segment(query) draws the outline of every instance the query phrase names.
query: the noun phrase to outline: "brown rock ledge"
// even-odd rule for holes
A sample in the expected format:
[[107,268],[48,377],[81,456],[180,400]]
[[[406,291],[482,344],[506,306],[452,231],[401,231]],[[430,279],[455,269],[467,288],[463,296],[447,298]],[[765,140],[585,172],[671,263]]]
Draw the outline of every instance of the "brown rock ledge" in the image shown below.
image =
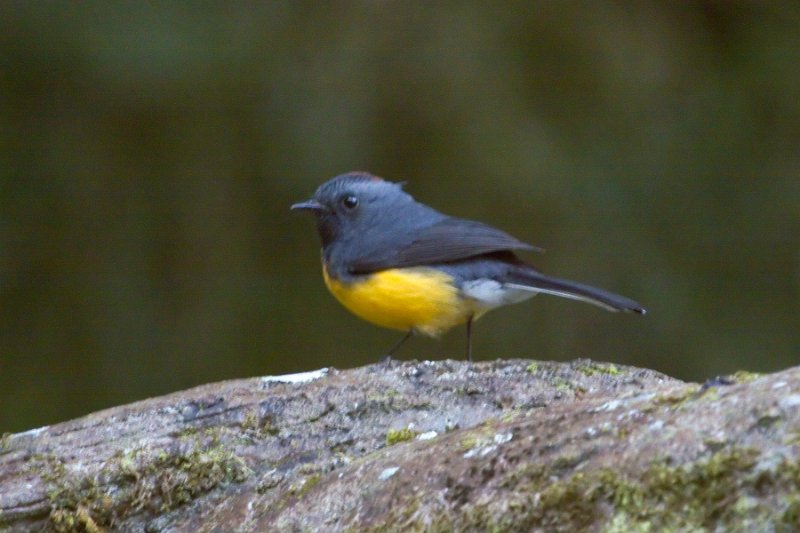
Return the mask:
[[677,381],[653,371],[582,360],[566,363],[500,360],[493,362],[397,362],[341,371],[332,369],[300,375],[222,382],[102,411],[68,422],[5,437],[0,440],[0,531],[240,531],[443,530],[642,531],[698,529],[794,530],[800,521],[800,367],[765,376],[742,373],[702,385]]

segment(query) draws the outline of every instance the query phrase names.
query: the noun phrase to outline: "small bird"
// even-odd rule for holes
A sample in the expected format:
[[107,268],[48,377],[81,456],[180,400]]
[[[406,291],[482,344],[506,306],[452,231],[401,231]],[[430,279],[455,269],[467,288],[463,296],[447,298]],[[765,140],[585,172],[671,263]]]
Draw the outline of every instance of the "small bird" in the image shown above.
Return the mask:
[[437,337],[457,325],[466,324],[467,338],[467,358],[472,361],[472,322],[493,308],[524,301],[540,293],[585,301],[609,310],[645,314],[645,309],[636,301],[584,284],[547,276],[517,257],[514,251],[541,250],[481,222],[447,216],[416,200],[402,189],[403,184],[390,182],[365,172],[350,172],[333,178],[319,187],[309,200],[291,205],[292,210],[308,210],[314,213],[322,246],[322,267],[325,284],[342,305],[362,319],[384,327],[404,331],[406,335],[387,352],[387,360],[413,333]]

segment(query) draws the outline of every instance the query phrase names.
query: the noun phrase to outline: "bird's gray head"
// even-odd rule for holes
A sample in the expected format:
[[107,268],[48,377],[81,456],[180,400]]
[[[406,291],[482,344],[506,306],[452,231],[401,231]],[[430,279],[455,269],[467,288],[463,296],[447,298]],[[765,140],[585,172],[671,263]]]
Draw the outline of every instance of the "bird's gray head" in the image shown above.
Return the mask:
[[365,172],[351,172],[336,177],[321,185],[309,200],[291,205],[292,209],[311,210],[316,215],[318,231],[324,248],[338,239],[367,238],[378,229],[394,227],[399,221],[406,220],[423,206],[417,204],[411,196],[402,190],[402,184],[389,182]]

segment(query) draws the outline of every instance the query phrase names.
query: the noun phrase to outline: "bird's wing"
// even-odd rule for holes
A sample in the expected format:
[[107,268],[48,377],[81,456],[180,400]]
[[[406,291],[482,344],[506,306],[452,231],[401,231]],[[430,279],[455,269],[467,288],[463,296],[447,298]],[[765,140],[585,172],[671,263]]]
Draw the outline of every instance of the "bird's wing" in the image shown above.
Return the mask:
[[508,250],[542,250],[536,247],[521,241],[502,231],[476,221],[454,218],[446,218],[428,227],[414,229],[398,239],[397,235],[392,236],[392,242],[385,241],[366,254],[349,263],[348,270],[354,274],[363,274],[391,268],[409,267],[448,262],[493,252]]

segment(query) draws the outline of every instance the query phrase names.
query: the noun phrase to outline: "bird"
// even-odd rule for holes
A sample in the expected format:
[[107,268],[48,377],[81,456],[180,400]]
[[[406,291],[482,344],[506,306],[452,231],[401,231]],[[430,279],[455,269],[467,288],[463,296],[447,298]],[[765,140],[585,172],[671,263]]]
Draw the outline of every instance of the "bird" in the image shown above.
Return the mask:
[[405,332],[404,336],[388,350],[385,359],[389,360],[411,336],[417,334],[437,338],[455,326],[466,325],[467,340],[466,357],[472,362],[472,323],[491,309],[520,302],[542,293],[588,302],[607,310],[646,314],[645,308],[634,300],[585,284],[546,275],[517,256],[517,252],[542,250],[482,222],[449,216],[417,201],[403,189],[405,182],[395,183],[365,172],[349,172],[337,176],[319,186],[310,199],[292,205],[290,209],[310,211],[314,214],[322,248],[322,272],[325,284],[334,297],[353,314],[376,325]]

